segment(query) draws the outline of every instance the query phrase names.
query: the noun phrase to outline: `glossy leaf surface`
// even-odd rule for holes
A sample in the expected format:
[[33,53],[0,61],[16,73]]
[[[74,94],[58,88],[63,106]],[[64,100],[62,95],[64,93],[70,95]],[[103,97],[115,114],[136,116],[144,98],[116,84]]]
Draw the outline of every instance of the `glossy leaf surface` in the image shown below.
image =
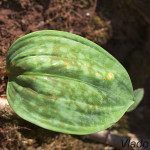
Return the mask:
[[8,101],[13,110],[22,118],[37,125],[50,130],[72,134],[88,134],[100,131],[105,129],[117,122],[133,103],[133,88],[128,74],[121,64],[112,56],[102,48],[96,44],[88,40],[77,35],[65,32],[52,30],[45,30],[31,33],[22,37],[15,42],[10,48],[7,55],[7,71],[9,76],[9,80],[7,88],[7,95]]

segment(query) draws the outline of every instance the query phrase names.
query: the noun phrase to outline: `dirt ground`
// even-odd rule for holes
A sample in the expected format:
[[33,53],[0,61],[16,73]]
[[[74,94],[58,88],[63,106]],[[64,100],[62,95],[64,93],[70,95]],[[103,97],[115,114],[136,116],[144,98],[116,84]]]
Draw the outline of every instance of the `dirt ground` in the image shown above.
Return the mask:
[[[93,41],[100,45],[120,61],[127,70],[131,78],[134,88],[144,87],[145,93],[144,98],[137,109],[124,115],[121,120],[114,125],[111,130],[118,133],[118,134],[125,135],[129,132],[136,134],[141,138],[150,138],[150,59],[150,0],[114,0],[110,1],[102,0],[69,0],[71,1],[63,0],[19,0],[0,0],[0,62],[4,62],[8,50],[11,44],[18,38],[28,33],[39,30],[52,29],[66,31],[80,35]],[[83,149],[87,150],[114,149],[105,145],[100,144],[89,141],[81,140],[80,137],[48,131],[33,125],[25,121],[18,117],[15,121],[4,115],[0,115],[0,149],[26,149],[30,150],[35,149],[70,150]],[[6,96],[7,77],[4,76],[0,78],[0,96]]]

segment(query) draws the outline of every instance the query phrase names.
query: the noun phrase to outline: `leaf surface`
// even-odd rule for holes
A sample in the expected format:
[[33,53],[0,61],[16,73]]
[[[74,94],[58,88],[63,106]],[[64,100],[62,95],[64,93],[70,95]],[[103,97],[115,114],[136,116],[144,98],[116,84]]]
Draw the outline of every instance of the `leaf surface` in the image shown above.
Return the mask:
[[103,130],[109,127],[121,118],[122,116],[133,103],[133,88],[128,74],[122,65],[112,56],[102,48],[96,44],[88,40],[77,35],[65,32],[52,30],[45,30],[31,33],[17,40],[10,48],[7,55],[7,71],[9,75],[9,80],[7,88],[7,95],[8,101],[15,112],[24,119],[44,128],[55,131],[73,134],[89,134]]

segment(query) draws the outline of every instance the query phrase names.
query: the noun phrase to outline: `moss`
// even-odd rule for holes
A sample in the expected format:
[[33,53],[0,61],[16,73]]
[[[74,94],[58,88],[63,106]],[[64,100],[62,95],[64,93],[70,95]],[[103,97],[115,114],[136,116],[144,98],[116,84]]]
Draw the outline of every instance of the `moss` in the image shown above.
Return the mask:
[[119,121],[119,125],[117,129],[119,133],[120,134],[124,136],[128,136],[127,135],[130,131],[130,127],[128,121],[127,122],[127,118],[124,117]]
[[102,28],[106,26],[105,22],[103,21],[102,20],[99,16],[94,16],[94,19],[93,19],[95,27],[98,28]]
[[90,23],[88,24],[86,28],[86,33],[84,34],[88,35],[86,37],[91,40],[101,45],[106,43],[110,37],[111,36],[110,34],[112,29],[110,27],[107,22],[108,21],[105,21],[102,17],[98,15],[94,15],[91,19]]

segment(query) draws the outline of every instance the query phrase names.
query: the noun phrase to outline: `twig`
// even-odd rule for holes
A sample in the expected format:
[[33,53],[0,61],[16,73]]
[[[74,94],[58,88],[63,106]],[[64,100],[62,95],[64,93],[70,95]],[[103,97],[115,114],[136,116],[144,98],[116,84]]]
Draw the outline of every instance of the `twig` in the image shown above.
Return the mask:
[[93,10],[93,15],[95,13],[97,5],[97,0],[95,0]]
[[77,12],[73,10],[70,11],[80,18],[82,18],[82,15]]
[[[109,133],[109,131],[105,130],[97,133],[81,136],[82,138],[83,139],[87,139],[92,140],[92,141],[101,143],[106,144],[119,149],[124,150],[131,150],[131,148],[127,145],[129,144],[123,144],[127,142],[126,141],[131,140],[131,138],[129,137],[125,137],[113,134],[114,133]],[[137,142],[135,141],[139,142],[138,141],[137,139],[139,138],[135,138],[134,141]],[[133,139],[132,140],[133,142]]]

